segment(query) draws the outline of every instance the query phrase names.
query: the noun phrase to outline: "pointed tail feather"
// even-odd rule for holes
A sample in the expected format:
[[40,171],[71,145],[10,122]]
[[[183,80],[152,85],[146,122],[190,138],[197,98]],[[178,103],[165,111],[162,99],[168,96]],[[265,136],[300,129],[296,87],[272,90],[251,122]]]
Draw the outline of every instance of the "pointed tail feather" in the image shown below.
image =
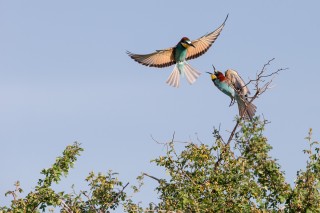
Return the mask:
[[193,84],[200,75],[202,73],[200,73],[189,65],[187,62],[184,62],[184,71],[186,78],[189,83],[189,84]]
[[180,84],[180,74],[182,78],[184,75],[189,83],[189,84],[193,84],[200,75],[202,73],[200,73],[189,65],[188,63],[184,61],[185,62],[180,62],[175,65],[174,69],[170,75],[166,82],[167,83],[171,86],[176,87],[178,88]]
[[248,119],[252,120],[253,116],[254,117],[256,110],[256,106],[248,101],[243,97],[241,99],[240,96],[237,100],[238,105],[239,113],[240,116],[246,118],[244,119]]
[[172,72],[166,82],[168,84],[171,86],[178,88],[180,84],[180,72],[177,66],[176,64]]

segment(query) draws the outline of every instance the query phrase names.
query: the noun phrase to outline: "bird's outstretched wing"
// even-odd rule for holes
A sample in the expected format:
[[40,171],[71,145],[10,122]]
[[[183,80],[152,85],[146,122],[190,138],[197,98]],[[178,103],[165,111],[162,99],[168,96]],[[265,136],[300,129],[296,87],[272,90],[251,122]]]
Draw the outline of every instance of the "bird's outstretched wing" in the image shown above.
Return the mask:
[[246,96],[248,94],[250,94],[250,92],[247,87],[243,80],[238,74],[235,70],[229,69],[225,72],[225,74],[226,78],[230,81],[232,85],[236,90],[240,92],[240,94]]
[[135,54],[128,51],[127,52],[127,53],[132,59],[141,64],[151,67],[156,67],[160,68],[165,67],[172,65],[176,63],[174,59],[174,47],[170,48],[162,50],[157,50],[156,52],[148,54]]
[[193,41],[192,40],[192,44],[196,47],[194,48],[191,47],[187,49],[187,55],[186,60],[188,60],[196,58],[202,55],[206,52],[208,51],[208,50],[212,45],[218,37],[223,29],[224,26],[228,17],[228,14],[224,22],[216,30],[201,37],[200,38]]

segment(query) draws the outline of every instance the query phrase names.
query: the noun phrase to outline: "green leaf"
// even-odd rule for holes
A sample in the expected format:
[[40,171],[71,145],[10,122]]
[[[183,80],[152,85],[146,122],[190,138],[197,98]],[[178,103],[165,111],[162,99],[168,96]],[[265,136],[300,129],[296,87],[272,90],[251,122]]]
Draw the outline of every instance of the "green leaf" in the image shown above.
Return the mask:
[[280,203],[284,203],[286,200],[286,198],[284,196],[280,195],[279,197]]

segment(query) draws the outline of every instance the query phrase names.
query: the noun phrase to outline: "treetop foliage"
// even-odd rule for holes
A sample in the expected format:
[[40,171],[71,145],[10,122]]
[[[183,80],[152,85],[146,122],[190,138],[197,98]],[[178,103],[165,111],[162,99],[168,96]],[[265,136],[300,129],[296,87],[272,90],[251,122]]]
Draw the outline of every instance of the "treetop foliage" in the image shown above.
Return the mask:
[[[181,152],[176,151],[177,142],[173,139],[163,145],[167,148],[165,154],[153,160],[156,165],[165,168],[169,178],[161,179],[145,173],[138,177],[139,186],[130,186],[135,190],[133,195],[129,195],[125,190],[129,183],[125,184],[118,179],[118,174],[110,171],[106,174],[92,172],[84,179],[88,184],[89,190],[72,191],[68,193],[64,191],[57,192],[51,188],[53,183],[59,184],[62,176],[66,176],[83,150],[78,142],[66,147],[62,154],[50,168],[40,171],[45,177],[39,180],[34,190],[30,192],[24,197],[20,199],[19,195],[23,190],[17,181],[14,190],[6,192],[6,196],[12,196],[11,206],[0,207],[0,212],[42,212],[57,209],[64,213],[77,212],[109,212],[122,206],[124,212],[239,212],[320,212],[320,199],[319,188],[320,166],[319,143],[312,140],[312,128],[306,138],[309,148],[303,151],[309,158],[305,170],[298,171],[295,184],[292,188],[286,181],[284,175],[276,159],[272,158],[268,153],[272,148],[263,134],[267,121],[256,118],[251,121],[237,120],[239,128],[234,134],[234,138],[229,142],[223,139],[218,129],[214,129],[213,134],[214,141],[211,145],[200,143],[187,143]],[[155,190],[159,197],[159,203],[148,203],[145,208],[139,203],[135,203],[132,196],[142,190],[143,181],[145,177],[153,179],[159,183]]]

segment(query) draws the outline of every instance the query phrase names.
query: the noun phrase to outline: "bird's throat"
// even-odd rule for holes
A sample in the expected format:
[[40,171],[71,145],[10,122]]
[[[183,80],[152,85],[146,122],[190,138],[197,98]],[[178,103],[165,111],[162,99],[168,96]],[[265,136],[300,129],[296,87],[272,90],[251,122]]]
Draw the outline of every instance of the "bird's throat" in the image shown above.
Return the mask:
[[183,62],[185,60],[187,53],[187,49],[182,46],[183,45],[178,45],[175,50],[175,61],[178,62]]
[[185,43],[181,43],[182,46],[187,49],[189,46],[189,45]]

